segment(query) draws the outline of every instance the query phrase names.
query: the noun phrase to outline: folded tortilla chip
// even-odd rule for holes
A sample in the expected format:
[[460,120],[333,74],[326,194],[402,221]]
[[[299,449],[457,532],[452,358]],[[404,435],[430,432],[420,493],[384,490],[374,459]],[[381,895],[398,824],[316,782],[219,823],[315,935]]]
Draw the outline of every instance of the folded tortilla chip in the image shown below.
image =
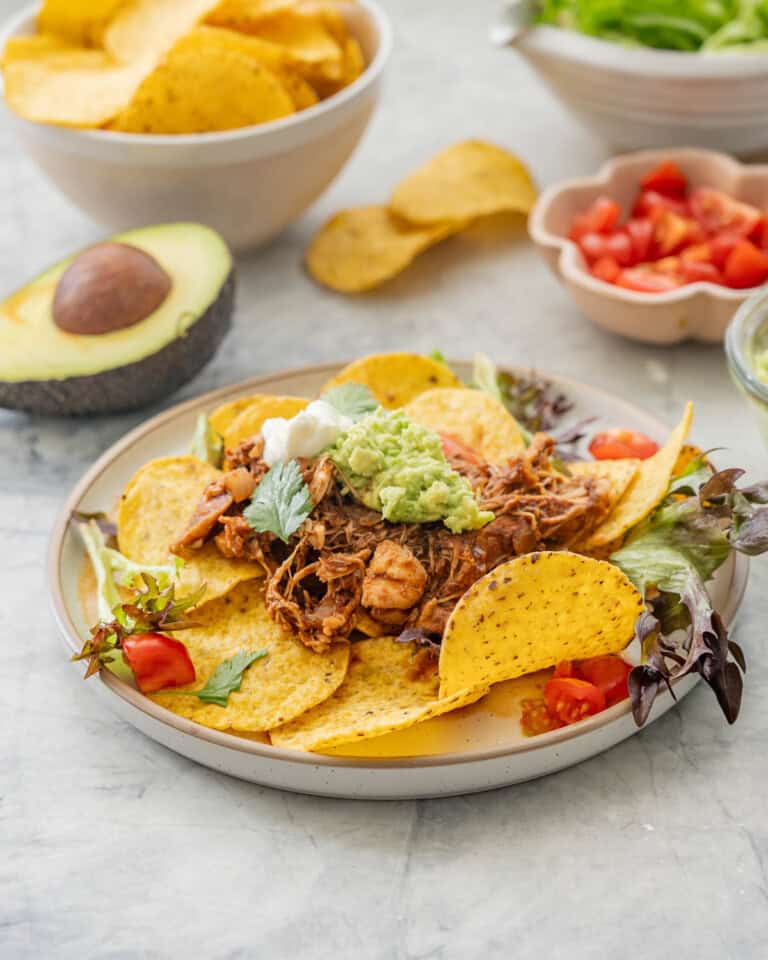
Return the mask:
[[490,463],[501,464],[525,448],[525,443],[517,423],[501,402],[485,392],[458,388],[435,388],[422,393],[406,405],[405,410],[412,420],[435,432],[454,436],[479,454]]
[[224,440],[225,450],[233,450],[241,441],[250,439],[258,435],[265,421],[272,418],[283,418],[290,419],[303,410],[309,402],[306,398],[265,394],[252,396],[249,403],[232,421],[224,433]]
[[409,727],[420,722],[475,702],[487,691],[487,687],[459,691],[442,699],[438,697],[438,681],[435,671],[424,664],[430,655],[415,645],[400,643],[389,637],[357,641],[352,645],[347,677],[333,696],[289,723],[271,730],[270,735],[273,745],[296,750],[316,751],[342,744],[366,739]]
[[[146,464],[132,478],[121,497],[118,513],[118,543],[120,551],[130,559],[140,563],[165,564],[171,561],[170,546],[185,529],[207,484],[222,474],[215,467],[192,456],[156,459]],[[220,554],[212,542],[190,553],[177,576],[180,596],[191,593],[205,582],[206,589],[201,601],[203,605],[225,594],[242,581],[259,578],[264,574],[259,565],[248,561],[227,559]]]
[[462,387],[461,381],[447,365],[424,355],[413,353],[381,353],[367,355],[348,364],[324,385],[321,394],[344,383],[353,382],[367,386],[382,406],[388,409],[403,407],[423,392],[438,387]]
[[450,696],[470,687],[487,685],[551,667],[563,659],[582,659],[623,650],[633,638],[635,622],[643,609],[642,597],[621,570],[607,562],[563,551],[528,554],[506,562],[476,582],[459,601],[448,620],[442,642],[439,665],[441,697]]
[[346,674],[349,657],[349,644],[336,644],[323,654],[315,653],[275,623],[268,615],[261,585],[257,583],[243,583],[226,595],[195,611],[194,618],[199,625],[173,634],[186,645],[195,667],[197,679],[188,689],[201,689],[219,664],[241,650],[268,650],[267,656],[253,663],[245,672],[240,689],[231,693],[226,706],[206,703],[193,696],[154,694],[151,699],[177,714],[214,729],[252,732],[263,731],[291,720],[330,697],[342,682]]

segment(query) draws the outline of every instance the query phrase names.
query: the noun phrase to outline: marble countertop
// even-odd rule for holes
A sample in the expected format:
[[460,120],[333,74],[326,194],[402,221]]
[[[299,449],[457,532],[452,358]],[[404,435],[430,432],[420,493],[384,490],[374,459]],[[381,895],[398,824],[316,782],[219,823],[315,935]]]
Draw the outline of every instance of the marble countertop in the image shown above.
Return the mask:
[[[768,835],[766,804],[768,564],[756,561],[737,632],[750,660],[743,713],[735,729],[724,725],[709,690],[700,687],[656,724],[602,756],[549,778],[487,794],[440,801],[344,802],[285,794],[229,779],[177,757],[110,715],[67,665],[47,606],[44,559],[49,528],[68,490],[92,460],[146,414],[70,421],[0,412],[0,623],[3,643],[0,733],[0,956],[4,958],[163,958],[172,956],[382,960],[494,958],[590,960],[610,956],[747,960],[768,957]],[[671,424],[687,398],[697,401],[696,439],[702,446],[729,445],[729,459],[760,474],[768,465],[756,428],[730,381],[718,346],[690,345],[661,349],[627,343],[592,328],[553,281],[519,229],[498,225],[449,240],[377,295],[347,300],[315,288],[301,269],[301,251],[315,228],[336,208],[383,199],[390,185],[444,144],[470,136],[490,137],[520,152],[542,183],[594,169],[606,152],[575,125],[513,53],[488,48],[485,29],[493,3],[384,0],[396,27],[396,50],[383,103],[359,152],[319,204],[275,244],[239,262],[241,285],[235,328],[215,361],[179,395],[183,398],[262,371],[406,345],[464,356],[481,347],[494,357],[579,378],[638,401]],[[0,126],[0,289],[10,290],[63,254],[97,238],[101,231],[53,192]],[[17,8],[16,0],[0,0],[0,15]]]

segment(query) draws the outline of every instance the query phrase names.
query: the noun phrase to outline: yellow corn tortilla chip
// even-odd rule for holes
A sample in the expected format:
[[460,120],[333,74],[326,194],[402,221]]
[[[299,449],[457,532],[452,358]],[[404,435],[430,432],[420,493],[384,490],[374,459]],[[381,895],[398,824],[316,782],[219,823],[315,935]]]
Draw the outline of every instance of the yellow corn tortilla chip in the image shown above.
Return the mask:
[[381,405],[389,410],[403,407],[424,391],[439,387],[462,387],[461,382],[447,365],[421,354],[392,352],[368,355],[351,362],[325,384],[320,394],[349,381],[367,386]]
[[2,52],[2,64],[5,65],[14,61],[48,57],[52,52],[57,52],[78,50],[78,47],[62,37],[51,33],[40,33],[35,35],[17,36],[11,37],[7,40]]
[[[129,482],[120,500],[117,521],[119,550],[129,558],[139,563],[162,564],[170,562],[170,546],[184,530],[206,485],[222,473],[214,467],[191,456],[155,459],[143,466]],[[181,568],[177,577],[180,596],[186,595],[205,583],[207,588],[200,602],[204,605],[225,594],[240,582],[261,577],[263,572],[258,565],[247,561],[237,561],[223,557],[212,543],[207,543],[202,549],[192,552]]]
[[262,20],[295,7],[295,0],[221,0],[206,17],[206,23],[242,32],[247,32],[252,29]]
[[525,444],[516,421],[499,401],[483,391],[452,388],[435,388],[424,392],[406,405],[405,410],[412,420],[435,432],[453,435],[478,453],[488,462],[500,464],[524,449]]
[[637,473],[641,460],[627,458],[614,460],[598,460],[566,463],[567,469],[573,475],[581,477],[594,477],[606,481],[608,490],[609,510],[614,506],[623,495]]
[[205,605],[193,615],[199,626],[173,634],[187,646],[197,677],[195,683],[184,689],[201,689],[218,665],[241,650],[268,650],[268,656],[253,663],[244,674],[240,690],[232,692],[225,707],[200,701],[197,697],[155,694],[152,699],[176,714],[211,728],[253,732],[264,731],[295,718],[330,697],[345,678],[349,656],[349,644],[337,644],[324,654],[315,653],[279,626],[268,616],[260,583],[243,583],[223,597]]
[[249,31],[271,42],[286,48],[294,60],[303,63],[325,75],[341,73],[342,51],[335,39],[318,18],[290,9],[285,9],[257,22]]
[[585,551],[591,552],[616,542],[633,527],[648,516],[661,501],[665,495],[683,444],[688,434],[693,416],[693,405],[688,402],[682,420],[672,432],[666,443],[651,457],[641,461],[633,479],[609,516],[593,533],[584,544]]
[[704,457],[704,453],[698,446],[690,444],[684,444],[681,449],[672,471],[672,476],[676,477],[684,473],[691,463]]
[[486,685],[545,669],[564,659],[578,659],[622,651],[632,639],[635,623],[643,608],[642,597],[621,570],[606,562],[564,551],[527,554],[501,565],[475,583],[463,596],[449,618],[442,641],[439,665],[441,698],[470,687]]
[[316,233],[305,254],[305,261],[310,274],[320,283],[336,291],[344,293],[360,293],[375,288],[398,274],[408,266],[419,253],[461,229],[464,224],[442,223],[423,227],[415,226],[391,214],[386,206],[372,205],[344,210],[335,215]]
[[433,672],[422,673],[418,668],[416,659],[425,655],[412,644],[402,644],[389,637],[357,641],[352,645],[347,676],[333,696],[291,722],[270,731],[272,745],[297,750],[318,751],[342,744],[366,739],[409,727],[417,723],[462,707],[477,700],[487,692],[487,687],[459,691],[441,700],[438,696],[438,679]]
[[147,62],[152,66],[201,20],[217,5],[209,0],[128,0],[104,30],[103,41],[104,49],[117,60],[126,63]]
[[208,415],[209,422],[213,430],[223,438],[228,429],[234,421],[258,396],[250,395],[235,399],[219,406]]
[[144,79],[126,108],[119,113],[110,127],[124,132],[165,134],[182,134],[232,129],[271,121],[295,112],[294,102],[275,74],[253,57],[221,43],[214,30],[201,28],[192,31],[178,41],[162,62]]
[[39,34],[50,32],[79,45],[91,46],[99,44],[106,26],[119,9],[125,5],[126,0],[44,0],[37,16],[36,24]]
[[438,222],[468,220],[495,213],[508,211],[528,213],[536,200],[536,188],[526,168],[520,160],[511,153],[492,144],[480,141],[465,141],[445,149],[422,167],[406,178],[395,188],[390,201],[390,207],[394,213],[415,224],[429,224]]
[[263,394],[250,398],[250,402],[231,423],[224,433],[224,440],[225,450],[233,450],[241,441],[250,439],[260,432],[265,420],[272,418],[284,418],[289,419],[301,412],[309,402],[306,398]]
[[131,98],[146,73],[146,67],[141,64],[117,64],[103,51],[72,48],[52,49],[46,56],[34,51],[24,58],[13,57],[4,63],[3,75],[5,100],[13,111],[28,120],[41,123],[88,128],[100,127],[112,119]]

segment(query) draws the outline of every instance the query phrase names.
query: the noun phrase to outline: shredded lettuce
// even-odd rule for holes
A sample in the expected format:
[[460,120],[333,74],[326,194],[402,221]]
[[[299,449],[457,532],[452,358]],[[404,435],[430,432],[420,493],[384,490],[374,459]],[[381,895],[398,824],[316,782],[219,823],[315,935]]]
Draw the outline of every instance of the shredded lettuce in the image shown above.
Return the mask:
[[218,468],[222,465],[224,449],[223,439],[213,428],[206,414],[202,413],[197,418],[195,430],[190,448],[190,453],[202,461],[207,462]]
[[748,52],[754,44],[755,53],[768,38],[768,0],[542,0],[538,22],[584,33],[612,42],[681,51],[707,51],[734,50]]

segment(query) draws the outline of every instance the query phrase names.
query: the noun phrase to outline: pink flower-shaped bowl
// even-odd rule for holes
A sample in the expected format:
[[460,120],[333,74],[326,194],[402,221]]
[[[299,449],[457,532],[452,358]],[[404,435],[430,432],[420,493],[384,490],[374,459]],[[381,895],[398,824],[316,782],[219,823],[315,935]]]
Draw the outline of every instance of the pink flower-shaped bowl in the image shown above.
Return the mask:
[[597,197],[606,195],[618,200],[624,216],[628,215],[642,176],[663,160],[673,160],[685,172],[692,187],[707,186],[721,190],[736,198],[768,211],[768,165],[743,165],[724,154],[700,149],[677,149],[673,148],[633,153],[616,157],[601,168],[595,176],[561,182],[550,187],[541,194],[529,219],[529,233],[546,262],[568,289],[579,309],[597,325],[635,340],[659,344],[677,343],[688,339],[709,342],[721,341],[733,313],[756,289],[738,290],[707,282],[692,283],[666,293],[652,294],[634,292],[597,279],[591,275],[581,250],[566,237],[573,217],[586,210]]

